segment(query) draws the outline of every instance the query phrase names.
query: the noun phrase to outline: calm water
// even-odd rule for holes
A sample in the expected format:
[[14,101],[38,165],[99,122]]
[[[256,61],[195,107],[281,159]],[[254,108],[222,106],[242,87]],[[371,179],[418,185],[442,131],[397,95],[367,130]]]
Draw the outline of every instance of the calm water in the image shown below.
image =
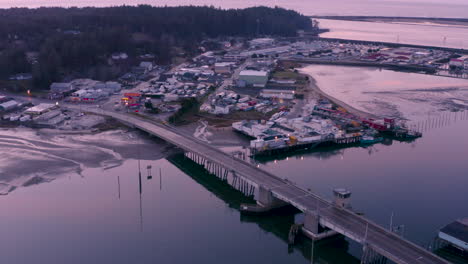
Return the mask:
[[394,224],[405,224],[405,237],[419,244],[428,243],[436,234],[436,230],[454,219],[466,217],[468,213],[468,179],[467,174],[468,168],[466,132],[468,128],[468,112],[445,116],[431,121],[427,126],[423,138],[411,143],[389,142],[366,148],[351,148],[339,150],[301,154],[289,158],[283,157],[267,163],[266,169],[274,173],[287,177],[301,186],[306,187],[331,199],[331,188],[344,187],[353,191],[352,204],[355,209],[363,212],[369,217],[384,226],[389,226],[390,216],[394,211]]
[[166,5],[170,6],[185,5],[212,5],[216,7],[229,8],[242,8],[260,5],[271,6],[278,6],[296,10],[307,15],[369,15],[392,16],[444,17],[467,17],[468,3],[464,0],[416,0],[408,1],[364,0],[317,0],[313,1],[303,0],[267,0],[263,1],[245,0],[162,0],[155,1],[151,0],[103,0],[99,1],[85,0],[58,1],[54,0],[0,0],[0,7],[4,8],[22,6],[32,7],[49,6],[98,6],[148,4],[161,6]]
[[358,21],[345,21],[324,19],[320,19],[320,27],[330,29],[330,31],[320,35],[326,38],[338,38],[358,40],[390,42],[396,43],[446,47],[455,48],[461,48],[468,49],[468,26],[456,25],[413,24],[405,23],[362,22]]
[[[72,174],[47,183],[20,188],[0,198],[0,246],[2,250],[2,261],[13,264],[26,263],[186,263],[188,259],[193,263],[311,263],[311,246],[309,241],[301,241],[294,249],[288,249],[286,241],[289,228],[295,219],[293,213],[285,212],[265,217],[242,217],[236,208],[242,202],[250,202],[236,192],[207,175],[179,156],[171,159],[142,160],[143,176],[143,194],[139,197],[136,159],[126,160],[120,166],[108,169],[96,168],[85,169],[80,175]],[[411,143],[388,142],[368,148],[353,148],[304,153],[289,157],[276,157],[276,160],[262,161],[261,167],[331,199],[331,188],[346,187],[353,192],[352,201],[353,207],[384,226],[388,226],[390,215],[394,212],[394,225],[405,224],[405,236],[417,243],[427,243],[434,237],[438,228],[456,218],[465,217],[468,212],[466,187],[468,183],[466,172],[468,168],[466,132],[468,128],[467,112],[452,115],[432,121],[423,138]],[[356,257],[360,254],[359,246],[346,240],[339,239],[317,244],[314,249],[314,263],[359,263]],[[152,165],[153,180],[146,180],[146,165]],[[160,151],[159,143],[153,147],[155,152]]]
[[[241,217],[236,208],[241,201],[249,201],[230,189],[207,177],[185,163],[185,169],[190,169],[191,178],[166,160],[144,160],[141,164],[143,168],[152,164],[155,176],[151,181],[144,177],[141,201],[138,190],[137,165],[136,160],[128,160],[120,167],[103,171],[102,169],[87,169],[81,176],[72,176],[59,179],[50,183],[19,189],[7,196],[1,197],[0,206],[2,263],[186,263],[306,263],[311,253],[310,244],[304,243],[294,249],[288,249],[286,242],[288,231],[295,218],[290,213],[266,218]],[[357,263],[356,259],[347,253],[348,242],[341,239],[316,247],[315,259],[325,259],[331,263]],[[118,187],[118,175],[120,180],[120,199]],[[160,167],[163,177],[158,177]]]

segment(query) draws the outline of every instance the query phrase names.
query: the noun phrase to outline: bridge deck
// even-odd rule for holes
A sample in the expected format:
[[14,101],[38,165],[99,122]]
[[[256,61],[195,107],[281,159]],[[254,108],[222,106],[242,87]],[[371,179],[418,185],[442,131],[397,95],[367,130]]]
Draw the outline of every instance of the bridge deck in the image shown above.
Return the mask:
[[294,206],[303,211],[314,211],[319,210],[320,222],[330,228],[339,232],[348,237],[361,243],[365,243],[380,254],[397,263],[404,264],[444,264],[449,263],[436,255],[404,239],[374,223],[348,210],[340,208],[314,194],[300,188],[291,183],[241,160],[236,159],[216,148],[210,146],[206,143],[192,137],[180,133],[171,128],[134,116],[101,110],[88,110],[100,114],[109,116],[134,126],[173,144],[186,151],[195,153],[230,170],[256,186],[260,185],[270,190],[274,196]]

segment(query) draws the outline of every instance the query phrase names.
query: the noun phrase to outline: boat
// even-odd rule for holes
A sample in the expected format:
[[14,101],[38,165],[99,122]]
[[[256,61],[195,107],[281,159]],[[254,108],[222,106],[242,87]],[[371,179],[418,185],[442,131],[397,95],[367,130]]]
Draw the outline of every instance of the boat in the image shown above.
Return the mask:
[[364,135],[361,140],[360,143],[363,144],[372,144],[380,142],[384,139],[380,137],[376,137],[372,135]]

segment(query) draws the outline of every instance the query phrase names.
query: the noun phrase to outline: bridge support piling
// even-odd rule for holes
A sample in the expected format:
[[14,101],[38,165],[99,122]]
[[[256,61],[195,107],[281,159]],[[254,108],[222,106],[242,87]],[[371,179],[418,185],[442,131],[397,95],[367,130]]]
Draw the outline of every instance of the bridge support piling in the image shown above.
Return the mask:
[[288,205],[287,203],[278,199],[274,197],[271,191],[263,186],[259,186],[258,189],[258,195],[256,198],[257,204],[254,205],[242,204],[240,208],[241,212],[248,213],[253,213],[255,214],[268,212],[268,211]]
[[316,212],[311,211],[307,211],[306,213],[305,211],[304,223],[302,227],[302,231],[305,236],[313,240],[314,241],[320,240],[328,237],[333,236],[338,234],[338,232],[331,230],[320,232],[320,215]]
[[370,245],[364,244],[363,249],[363,253],[361,259],[361,264],[383,264],[387,263],[387,258],[386,258],[378,253],[369,246]]

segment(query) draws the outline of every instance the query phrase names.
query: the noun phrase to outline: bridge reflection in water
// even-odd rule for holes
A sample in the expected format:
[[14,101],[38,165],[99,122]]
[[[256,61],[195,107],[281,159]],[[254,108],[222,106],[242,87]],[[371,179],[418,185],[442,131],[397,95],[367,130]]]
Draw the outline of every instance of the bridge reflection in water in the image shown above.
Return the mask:
[[[298,236],[295,244],[288,246],[288,235],[291,227],[295,222],[296,216],[302,212],[291,206],[277,209],[265,215],[260,216],[240,214],[240,221],[244,222],[257,224],[260,228],[266,232],[271,233],[283,241],[285,245],[285,250],[300,252],[304,258],[312,263],[348,263],[346,264],[360,263],[359,259],[349,253],[349,243],[344,236],[337,236],[319,241],[314,243],[313,241],[302,236]],[[248,197],[240,191],[235,189],[225,181],[207,172],[204,167],[185,157],[183,153],[172,155],[166,159],[173,164],[199,184],[223,201],[231,208],[235,210],[240,211],[241,204],[248,203],[254,203],[255,201],[252,197]]]

